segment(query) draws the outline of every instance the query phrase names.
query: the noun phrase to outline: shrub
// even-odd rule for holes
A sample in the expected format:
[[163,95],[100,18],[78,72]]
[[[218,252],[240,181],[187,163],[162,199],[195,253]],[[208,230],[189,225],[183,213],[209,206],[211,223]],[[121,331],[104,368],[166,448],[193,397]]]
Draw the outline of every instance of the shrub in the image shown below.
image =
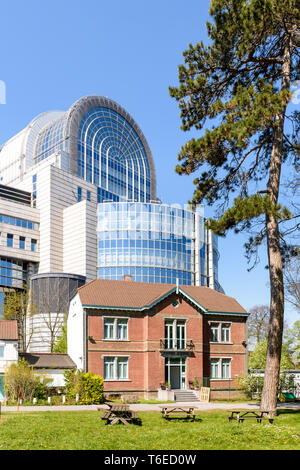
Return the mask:
[[[264,376],[259,375],[253,372],[252,372],[238,378],[238,382],[240,387],[250,399],[255,395],[259,398],[261,397],[264,381]],[[279,377],[278,392],[283,391],[293,391],[295,386],[294,381],[294,376],[285,372],[281,372]]]
[[74,400],[77,394],[79,397],[79,402],[82,404],[99,404],[104,401],[103,392],[103,378],[91,372],[84,373],[83,371],[73,369],[64,373],[66,388],[66,395],[68,399]]
[[104,401],[103,394],[103,378],[90,372],[83,374],[82,378],[83,384],[83,395],[80,399],[81,404],[99,404]]
[[38,398],[46,394],[46,385],[48,378],[38,376],[23,358],[16,363],[10,365],[5,374],[5,392],[7,400],[15,402],[19,399],[19,392],[23,401],[31,401],[34,396]]
[[247,374],[238,378],[238,382],[240,387],[248,397],[252,399],[255,394],[256,394],[260,397],[262,392],[264,380],[264,377],[262,376],[251,374]]

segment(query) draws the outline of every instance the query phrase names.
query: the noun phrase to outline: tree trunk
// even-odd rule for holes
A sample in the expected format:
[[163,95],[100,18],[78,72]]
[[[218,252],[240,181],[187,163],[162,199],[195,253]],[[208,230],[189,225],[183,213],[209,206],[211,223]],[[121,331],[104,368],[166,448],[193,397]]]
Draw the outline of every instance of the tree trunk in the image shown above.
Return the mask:
[[[277,406],[277,395],[279,379],[282,341],[284,310],[284,291],[282,261],[278,223],[276,216],[266,214],[266,221],[270,285],[270,313],[267,354],[263,388],[261,402],[261,410],[265,410],[275,415]],[[269,172],[269,179],[267,187],[269,195],[273,204],[277,204],[278,200],[282,159],[282,147],[286,106],[280,112],[276,117],[274,124],[272,149]],[[282,75],[281,90],[290,90],[291,53],[291,38],[287,38],[283,56]]]

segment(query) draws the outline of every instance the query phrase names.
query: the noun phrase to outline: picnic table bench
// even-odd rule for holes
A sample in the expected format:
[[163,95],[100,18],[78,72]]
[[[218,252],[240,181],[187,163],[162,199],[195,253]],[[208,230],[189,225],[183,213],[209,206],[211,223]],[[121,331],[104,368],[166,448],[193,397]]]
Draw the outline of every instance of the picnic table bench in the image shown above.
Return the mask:
[[160,406],[162,415],[165,419],[174,418],[182,418],[194,420],[195,418],[194,407],[188,406],[186,407],[182,406],[178,406],[174,405],[176,406]]
[[242,422],[246,419],[255,419],[259,424],[263,420],[267,420],[271,423],[273,423],[274,419],[273,417],[269,415],[269,411],[261,411],[263,410],[256,411],[250,410],[252,411],[237,410],[233,410],[235,411],[231,411],[231,415],[229,417],[229,422],[233,422],[232,421],[237,419],[238,423]]
[[[129,426],[129,423],[134,421],[138,419],[137,411],[130,410],[129,405],[125,404],[111,403],[106,402],[105,405],[109,406],[109,410],[104,412],[101,419],[106,420],[108,425],[113,425],[119,422]],[[102,409],[98,407],[98,411],[102,411]]]

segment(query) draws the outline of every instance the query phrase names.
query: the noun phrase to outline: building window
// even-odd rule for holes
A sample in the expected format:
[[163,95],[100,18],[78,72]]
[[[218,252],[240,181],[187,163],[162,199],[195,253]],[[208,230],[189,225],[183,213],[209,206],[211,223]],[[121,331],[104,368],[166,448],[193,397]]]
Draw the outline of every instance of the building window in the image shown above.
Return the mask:
[[0,347],[0,358],[3,358],[4,356],[4,347],[2,344]]
[[3,223],[20,227],[33,230],[39,230],[39,224],[35,222],[23,219],[10,216],[4,214],[0,214],[0,223]]
[[210,325],[211,329],[211,341],[214,342],[218,342],[219,340],[219,324],[215,323],[213,323]]
[[13,247],[13,235],[11,234],[7,234],[7,247]]
[[19,238],[19,249],[25,249],[25,237],[21,236]]
[[35,207],[36,207],[37,191],[37,176],[36,174],[32,176],[32,206]]
[[169,349],[184,350],[186,347],[186,320],[180,320],[174,319],[176,320],[165,320],[165,332],[164,345],[165,349]]
[[128,319],[112,318],[104,318],[104,339],[113,340],[128,340]]
[[90,201],[91,201],[91,192],[87,190],[87,200]]
[[111,357],[105,357],[104,360],[104,380],[128,380],[128,357],[113,357],[109,356]]
[[211,378],[214,379],[230,379],[231,377],[231,359],[223,358],[214,359],[211,359]]
[[221,342],[230,342],[230,323],[222,323],[221,326]]
[[83,188],[79,187],[77,189],[77,202],[80,202],[82,199],[82,189]]
[[230,336],[231,324],[229,323],[217,323],[213,322],[211,323],[210,324],[210,329],[211,337],[210,341],[212,342],[216,342],[229,343],[230,341]]
[[37,240],[33,239],[31,239],[31,250],[32,252],[36,252],[37,248]]

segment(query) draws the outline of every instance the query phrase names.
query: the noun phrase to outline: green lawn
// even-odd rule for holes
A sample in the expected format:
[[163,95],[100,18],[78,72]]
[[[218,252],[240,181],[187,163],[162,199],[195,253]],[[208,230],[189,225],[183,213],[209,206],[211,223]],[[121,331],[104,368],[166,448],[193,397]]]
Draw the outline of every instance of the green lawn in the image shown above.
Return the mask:
[[93,411],[59,412],[36,412],[2,413],[0,421],[0,450],[39,450],[43,449],[56,450],[193,450],[249,450],[270,449],[300,450],[300,413],[292,410],[281,410],[274,423],[269,425],[268,421],[259,424],[255,422],[246,421],[242,424],[228,422],[229,411],[209,411],[197,413],[197,420],[191,423],[180,420],[165,421],[158,412],[138,412],[142,422],[141,426],[131,424],[130,426],[118,425],[108,427],[100,418],[102,413]]

